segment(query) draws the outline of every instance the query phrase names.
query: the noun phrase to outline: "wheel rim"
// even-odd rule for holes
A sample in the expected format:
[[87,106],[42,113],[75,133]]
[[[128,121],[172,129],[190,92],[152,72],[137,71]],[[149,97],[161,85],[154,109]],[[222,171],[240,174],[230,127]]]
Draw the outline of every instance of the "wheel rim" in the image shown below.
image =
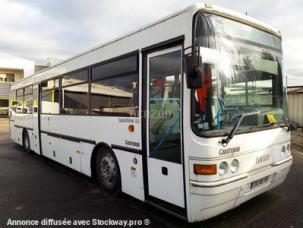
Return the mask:
[[112,184],[115,182],[116,178],[116,166],[115,161],[112,155],[108,153],[106,153],[103,157],[100,163],[101,163],[100,166],[101,170],[101,174],[103,181],[107,184]]

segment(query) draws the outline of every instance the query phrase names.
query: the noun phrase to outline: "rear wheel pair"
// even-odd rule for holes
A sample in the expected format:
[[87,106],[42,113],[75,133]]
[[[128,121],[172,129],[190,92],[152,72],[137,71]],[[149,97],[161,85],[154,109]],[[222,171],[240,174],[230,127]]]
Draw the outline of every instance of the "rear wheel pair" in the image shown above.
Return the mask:
[[96,176],[99,184],[107,191],[114,194],[118,194],[121,190],[121,178],[119,166],[116,158],[113,152],[108,148],[102,148],[98,150],[95,161],[97,163],[95,164],[96,170]]

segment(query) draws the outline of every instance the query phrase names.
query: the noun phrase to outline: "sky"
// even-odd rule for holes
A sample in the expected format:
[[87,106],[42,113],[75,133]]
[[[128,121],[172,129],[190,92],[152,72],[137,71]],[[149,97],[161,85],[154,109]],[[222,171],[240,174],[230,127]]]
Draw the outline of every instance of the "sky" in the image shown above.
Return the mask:
[[[0,0],[0,52],[30,59],[41,62],[48,57],[66,59],[116,37],[132,31],[144,25],[197,2],[202,2],[195,0]],[[273,26],[281,31],[283,39],[284,67],[287,76],[289,85],[303,85],[303,26],[299,23],[303,23],[303,5],[302,0],[290,0],[286,1],[266,0],[243,1],[239,0],[208,0],[207,2],[232,10],[251,16]]]

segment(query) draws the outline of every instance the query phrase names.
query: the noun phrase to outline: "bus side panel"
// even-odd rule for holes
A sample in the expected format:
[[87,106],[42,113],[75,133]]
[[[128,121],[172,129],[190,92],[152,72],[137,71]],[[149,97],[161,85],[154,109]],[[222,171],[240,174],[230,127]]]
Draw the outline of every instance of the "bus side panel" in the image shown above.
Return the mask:
[[11,137],[14,142],[20,145],[22,145],[22,130],[23,130],[22,128],[18,128],[13,125],[11,127]]
[[38,119],[38,115],[39,114],[35,113],[33,115],[33,133],[31,143],[31,148],[36,154],[40,154],[40,147],[39,140],[40,136],[39,136]]
[[79,172],[81,172],[80,158],[82,151],[82,147],[80,142],[75,142],[63,139],[60,139],[60,142],[56,145],[60,145],[60,148],[58,148],[58,152],[62,157],[64,159],[58,159],[58,162],[62,162],[63,160],[63,164]]
[[114,152],[117,158],[119,164],[121,176],[121,181],[122,191],[140,200],[144,200],[144,194],[143,177],[142,156],[138,154],[128,152],[120,150],[114,150]]
[[10,131],[11,137],[13,140],[15,142],[20,145],[24,144],[23,143],[23,131],[25,128],[28,132],[29,137],[31,144],[31,149],[33,149],[32,145],[33,139],[33,133],[32,135],[33,129],[32,131],[33,123],[33,118],[32,114],[21,114],[13,112],[12,112],[10,120]]
[[94,145],[87,143],[81,142],[81,153],[80,160],[81,172],[86,175],[89,176],[91,176],[91,161],[92,153],[94,149],[95,145]]
[[[41,122],[42,142],[43,154],[48,157],[58,162],[82,173],[86,175],[91,176],[91,161],[93,149],[99,143],[105,143],[110,147],[114,145],[120,146],[141,151],[141,129],[139,117],[119,117],[89,116],[55,115],[41,115]],[[120,168],[122,181],[122,191],[144,201],[143,173],[142,168],[142,156],[137,153],[114,149]],[[134,132],[129,132],[128,127],[130,123],[134,125]],[[55,150],[56,156],[52,155]],[[60,145],[55,148],[54,145]],[[72,164],[70,161],[72,158]]]
[[12,111],[10,111],[10,118],[9,122],[10,132],[10,136],[13,141],[18,144],[18,131],[16,127],[14,126],[16,117],[16,113]]
[[49,158],[51,158],[50,153],[50,146],[52,146],[48,143],[50,143],[49,140],[49,136],[47,134],[43,133],[41,133],[41,138],[42,152],[43,156],[45,156]]

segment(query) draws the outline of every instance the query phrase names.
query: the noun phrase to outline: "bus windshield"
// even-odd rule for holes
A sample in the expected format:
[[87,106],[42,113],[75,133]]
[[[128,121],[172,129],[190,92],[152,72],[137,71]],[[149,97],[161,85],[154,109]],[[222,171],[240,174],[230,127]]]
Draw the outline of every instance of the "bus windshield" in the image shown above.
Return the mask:
[[196,18],[195,25],[194,44],[199,45],[200,51],[202,57],[203,77],[203,83],[201,88],[192,90],[192,126],[195,133],[199,135],[210,136],[226,135],[233,127],[243,113],[254,112],[258,112],[258,115],[247,117],[238,129],[237,133],[249,132],[276,126],[282,123],[287,116],[286,90],[282,75],[282,54],[281,41],[278,37],[248,25],[216,15],[200,12]]

